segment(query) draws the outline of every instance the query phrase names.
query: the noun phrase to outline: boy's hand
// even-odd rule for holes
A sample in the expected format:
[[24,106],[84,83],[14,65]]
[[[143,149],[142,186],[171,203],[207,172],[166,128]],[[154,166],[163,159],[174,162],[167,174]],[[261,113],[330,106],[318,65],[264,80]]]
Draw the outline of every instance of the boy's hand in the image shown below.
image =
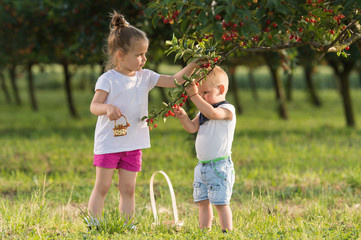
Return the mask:
[[177,105],[176,107],[173,107],[174,117],[179,118],[177,119],[181,119],[185,117],[186,115],[187,117],[187,114],[183,108]]
[[119,108],[111,104],[108,104],[107,107],[107,115],[108,119],[112,121],[113,120],[118,120],[122,115],[122,114]]
[[187,89],[185,89],[188,95],[191,96],[198,94],[198,88],[196,84],[194,83],[196,82],[193,82],[189,84],[186,88]]

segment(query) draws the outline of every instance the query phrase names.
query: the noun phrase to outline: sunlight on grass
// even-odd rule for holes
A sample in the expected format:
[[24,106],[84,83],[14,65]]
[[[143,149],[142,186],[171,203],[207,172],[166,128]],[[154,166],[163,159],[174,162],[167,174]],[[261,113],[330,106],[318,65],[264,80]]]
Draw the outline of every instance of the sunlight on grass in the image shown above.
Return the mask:
[[[7,239],[156,239],[356,239],[360,236],[361,204],[361,147],[361,132],[359,127],[346,128],[339,94],[334,90],[323,90],[319,92],[323,104],[321,108],[316,108],[309,103],[307,94],[301,90],[294,90],[294,101],[287,103],[290,119],[286,122],[277,116],[273,90],[259,89],[259,100],[254,99],[248,89],[240,89],[244,113],[238,116],[232,156],[235,165],[236,181],[231,202],[235,230],[225,236],[221,233],[217,215],[214,220],[213,229],[209,232],[198,229],[198,210],[192,199],[193,170],[197,162],[194,150],[194,136],[185,132],[176,119],[169,118],[166,124],[160,123],[158,128],[151,131],[151,148],[143,150],[143,167],[137,178],[135,223],[138,231],[131,231],[118,226],[122,222],[118,210],[117,174],[114,174],[112,187],[106,199],[104,211],[109,227],[99,231],[89,231],[83,222],[81,210],[85,210],[95,179],[95,171],[92,165],[93,136],[96,118],[88,112],[93,91],[75,91],[74,96],[82,118],[74,121],[69,115],[62,92],[51,90],[37,90],[40,110],[35,114],[27,104],[19,107],[2,103],[0,119],[0,143],[2,147],[0,154],[0,239]],[[152,227],[153,217],[150,205],[149,182],[152,173],[161,170],[165,171],[170,177],[176,194],[179,217],[186,224],[179,232],[164,226]],[[172,209],[168,187],[165,181],[159,177],[155,186],[157,206],[161,220],[172,220]],[[361,122],[361,91],[355,88],[352,92],[356,121]],[[151,107],[161,102],[157,88],[151,92]],[[230,93],[227,100],[233,103],[233,97]]]

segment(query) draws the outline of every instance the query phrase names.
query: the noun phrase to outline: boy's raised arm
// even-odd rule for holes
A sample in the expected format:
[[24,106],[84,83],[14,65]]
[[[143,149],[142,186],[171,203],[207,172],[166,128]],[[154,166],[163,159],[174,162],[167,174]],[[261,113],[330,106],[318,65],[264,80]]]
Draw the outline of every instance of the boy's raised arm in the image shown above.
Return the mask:
[[192,120],[190,119],[185,111],[182,107],[178,106],[173,108],[174,116],[175,117],[179,119],[184,129],[188,132],[193,133],[198,131],[199,127],[199,116],[197,116]]

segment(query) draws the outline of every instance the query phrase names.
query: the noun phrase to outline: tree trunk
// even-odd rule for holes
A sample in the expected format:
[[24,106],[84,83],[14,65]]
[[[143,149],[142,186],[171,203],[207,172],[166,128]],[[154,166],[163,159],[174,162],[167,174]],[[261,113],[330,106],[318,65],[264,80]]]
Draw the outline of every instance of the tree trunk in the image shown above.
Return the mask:
[[28,63],[27,66],[28,85],[28,88],[30,100],[32,108],[35,111],[39,110],[38,109],[37,101],[36,101],[34,89],[34,81],[33,77],[32,70],[33,63]]
[[257,101],[258,100],[258,96],[257,87],[255,83],[254,74],[253,74],[254,72],[254,68],[250,67],[249,69],[248,76],[250,86],[253,98]]
[[5,82],[5,78],[3,72],[4,71],[0,71],[0,85],[5,97],[5,101],[9,104],[11,103],[11,100],[8,88],[7,87]]
[[70,113],[73,118],[79,118],[79,116],[76,110],[73,99],[72,95],[71,82],[71,75],[68,67],[70,66],[66,63],[62,63],[64,71],[65,83],[65,88],[67,99],[68,106]]
[[18,88],[16,81],[16,65],[11,65],[10,70],[9,68],[9,72],[11,83],[11,84],[15,98],[16,104],[20,106],[21,105],[21,101]]
[[237,82],[235,76],[235,74],[236,66],[232,65],[229,69],[229,83],[230,89],[232,92],[234,97],[234,101],[237,113],[238,114],[242,114],[243,110],[240,98],[238,91]]
[[340,82],[341,86],[342,96],[344,109],[346,120],[347,126],[350,127],[355,127],[356,124],[352,107],[352,103],[350,91],[349,80],[349,76],[351,72],[352,68],[352,66],[348,65],[344,65],[344,70],[340,76],[339,77]]
[[278,104],[279,116],[283,119],[288,119],[288,115],[287,111],[286,106],[285,96],[283,87],[282,80],[277,70],[279,68],[275,66],[273,57],[268,55],[265,55],[265,59],[268,66],[270,70],[275,89],[276,97],[277,102],[278,100]]
[[293,99],[292,91],[293,89],[293,72],[289,71],[287,74],[286,85],[286,97],[287,101],[291,102]]
[[352,102],[350,92],[349,80],[349,76],[354,65],[354,62],[348,62],[350,63],[344,62],[342,63],[343,67],[343,69],[341,72],[336,61],[331,59],[330,61],[329,59],[329,65],[333,68],[336,75],[337,76],[338,84],[340,87],[340,91],[344,110],[346,121],[346,125],[349,127],[355,127],[356,124],[352,107]]
[[159,90],[161,95],[162,101],[167,102],[168,102],[168,98],[167,94],[165,90],[165,88],[160,87],[158,88]]
[[322,105],[320,100],[316,93],[316,90],[314,84],[312,80],[312,75],[313,67],[310,65],[306,65],[305,67],[304,65],[304,70],[307,87],[308,88],[311,99],[311,101],[315,106],[319,107]]
[[[161,99],[163,102],[167,102],[169,101],[168,96],[165,90],[165,88],[159,87],[158,88],[161,95]],[[155,68],[155,72],[159,72],[159,68],[160,64],[157,64]]]
[[[360,54],[361,56],[361,40],[357,40],[355,43]],[[360,33],[360,32],[359,31],[359,33]]]
[[359,84],[361,89],[361,61],[357,62],[356,65],[355,70],[357,71],[359,79]]

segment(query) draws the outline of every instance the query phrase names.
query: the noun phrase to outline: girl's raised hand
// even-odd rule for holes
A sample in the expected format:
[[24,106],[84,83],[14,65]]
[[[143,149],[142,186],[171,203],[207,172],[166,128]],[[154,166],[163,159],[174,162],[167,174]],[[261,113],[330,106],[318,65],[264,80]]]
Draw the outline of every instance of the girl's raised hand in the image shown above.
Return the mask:
[[111,104],[107,104],[107,115],[108,119],[112,121],[113,120],[118,120],[122,115],[122,114],[119,108]]

